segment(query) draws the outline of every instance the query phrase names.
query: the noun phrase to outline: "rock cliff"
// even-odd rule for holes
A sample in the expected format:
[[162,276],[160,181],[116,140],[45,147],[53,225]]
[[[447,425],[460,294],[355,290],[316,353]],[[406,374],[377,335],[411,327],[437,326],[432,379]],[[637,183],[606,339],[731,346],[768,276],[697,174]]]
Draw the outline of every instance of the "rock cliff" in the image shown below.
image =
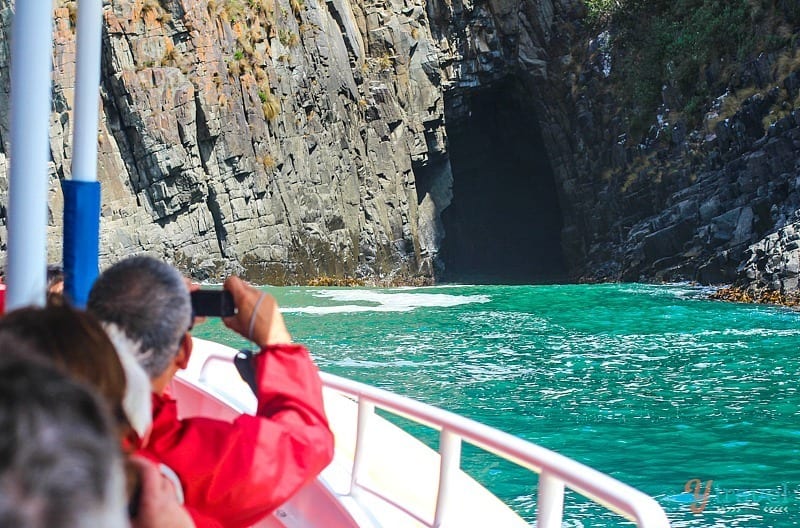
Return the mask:
[[[202,279],[214,276],[229,268],[243,268],[253,280],[282,283],[302,281],[320,275],[377,278],[430,276],[432,252],[424,221],[420,236],[420,210],[412,164],[423,167],[443,152],[445,140],[438,60],[421,6],[411,3],[395,6],[398,12],[373,6],[352,6],[347,2],[202,0],[110,2],[104,7],[102,117],[98,130],[100,153],[99,177],[103,191],[101,259],[104,263],[134,252],[147,251],[169,259]],[[53,156],[51,209],[54,234],[59,231],[61,196],[57,180],[70,176],[72,103],[75,62],[75,2],[61,2],[55,10],[54,105],[51,147]],[[7,37],[12,13],[8,0],[0,3],[3,31]],[[2,47],[3,86],[8,86],[8,38]],[[7,128],[7,88],[1,102],[3,127]],[[54,235],[51,259],[57,259],[60,244]],[[3,134],[3,151],[7,152],[7,134]]]
[[[571,53],[559,65],[568,104],[567,117],[573,167],[560,182],[573,190],[565,200],[575,214],[566,222],[563,241],[575,275],[591,280],[697,281],[704,284],[735,284],[756,298],[769,291],[790,297],[797,294],[798,258],[797,240],[800,172],[797,153],[800,146],[800,56],[796,38],[800,31],[800,10],[795,2],[732,2],[724,6],[699,0],[684,0],[673,5],[697,7],[699,23],[720,21],[726,16],[749,32],[732,39],[740,44],[738,51],[716,42],[732,28],[709,30],[705,44],[715,49],[694,52],[707,58],[681,72],[675,57],[667,57],[665,83],[660,85],[654,106],[646,113],[644,126],[631,124],[638,116],[620,102],[630,100],[613,80],[632,53],[636,61],[647,55],[646,48],[678,47],[678,43],[658,41],[660,35],[639,34],[641,49],[624,49],[625,38],[618,38],[624,24],[601,23],[583,45],[572,38]],[[623,78],[627,91],[645,90],[646,78]],[[681,25],[671,25],[669,36],[680,35]],[[690,26],[692,14],[684,13],[681,23]],[[646,66],[638,63],[634,71],[648,73]],[[639,18],[632,24],[646,26],[649,20]],[[771,37],[759,41],[758,31]]]
[[[584,0],[115,0],[104,5],[102,109],[98,133],[103,194],[101,262],[144,250],[170,260],[199,278],[214,278],[235,269],[257,282],[298,283],[325,276],[401,282],[441,279],[535,282],[553,280],[696,280],[707,283],[741,282],[746,287],[797,288],[797,257],[783,257],[797,245],[799,114],[797,50],[791,46],[745,59],[732,75],[710,67],[703,74],[715,90],[700,124],[675,109],[687,103],[668,85],[640,134],[635,134],[611,80],[626,51],[614,48],[614,24],[589,23]],[[70,176],[72,104],[75,48],[75,1],[56,2],[52,133],[51,260],[58,260],[61,199],[59,180]],[[0,169],[5,167],[8,148],[8,36],[12,11],[10,0],[0,0]],[[0,202],[5,203],[6,181],[0,179]]]

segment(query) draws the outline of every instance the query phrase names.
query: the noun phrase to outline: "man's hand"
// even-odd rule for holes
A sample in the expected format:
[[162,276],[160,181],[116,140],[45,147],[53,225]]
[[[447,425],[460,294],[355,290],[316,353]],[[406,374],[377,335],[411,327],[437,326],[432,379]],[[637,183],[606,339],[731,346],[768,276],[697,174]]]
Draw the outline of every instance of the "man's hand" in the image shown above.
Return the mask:
[[187,511],[178,501],[176,492],[170,480],[161,473],[156,465],[147,459],[135,455],[130,457],[130,461],[139,471],[141,490],[137,514],[131,523],[132,528],[195,528],[195,524]]
[[[184,277],[184,281],[190,294],[195,291],[201,290],[201,285],[192,281],[189,277]],[[192,328],[193,328],[202,323],[206,321],[206,317],[194,317],[192,324]]]
[[[226,326],[256,343],[259,347],[263,348],[269,345],[291,343],[291,336],[286,328],[285,324],[274,297],[249,285],[237,277],[233,276],[225,280],[223,287],[231,293],[238,311],[234,316],[223,318],[223,322]],[[249,334],[252,327],[252,335]]]

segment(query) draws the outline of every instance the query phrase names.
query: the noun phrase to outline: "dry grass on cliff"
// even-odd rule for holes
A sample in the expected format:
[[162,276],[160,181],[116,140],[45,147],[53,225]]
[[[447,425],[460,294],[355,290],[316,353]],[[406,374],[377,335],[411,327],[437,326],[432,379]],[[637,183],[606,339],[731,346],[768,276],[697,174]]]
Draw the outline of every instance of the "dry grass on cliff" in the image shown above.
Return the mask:
[[290,7],[295,16],[298,16],[301,12],[305,4],[305,0],[290,0]]
[[797,109],[800,108],[800,93],[792,99],[785,88],[780,88],[777,99],[769,113],[762,118],[762,125],[764,129],[767,129],[781,119],[790,115]]
[[250,8],[263,14],[270,14],[274,13],[275,5],[274,0],[248,0],[248,4]]
[[172,20],[172,14],[167,10],[164,7],[159,0],[144,0],[140,12],[140,17],[145,20],[145,24],[152,24],[156,22],[163,24],[165,24]]
[[225,0],[219,15],[233,23],[242,20],[246,18],[245,7],[244,3],[240,0]]
[[276,159],[271,155],[267,154],[260,158],[261,163],[267,173],[271,173],[275,168],[277,164]]
[[782,78],[799,69],[800,69],[800,50],[794,48],[787,50],[780,54],[776,62],[776,72],[778,76]]
[[264,87],[262,86],[258,93],[260,99],[262,104],[262,110],[265,118],[270,121],[275,119],[280,113],[281,107],[280,102],[276,96],[272,92],[269,87]]

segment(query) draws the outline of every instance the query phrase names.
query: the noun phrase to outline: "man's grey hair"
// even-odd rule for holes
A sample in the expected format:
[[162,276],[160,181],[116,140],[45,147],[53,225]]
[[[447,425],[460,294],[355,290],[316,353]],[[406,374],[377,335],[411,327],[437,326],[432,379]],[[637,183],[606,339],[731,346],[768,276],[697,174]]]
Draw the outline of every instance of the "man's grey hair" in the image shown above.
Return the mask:
[[86,309],[107,325],[112,323],[128,337],[139,349],[133,352],[150,377],[154,379],[164,372],[177,354],[185,334],[191,328],[192,316],[190,296],[185,282],[181,274],[169,264],[148,256],[134,256],[118,262],[101,273],[91,289]]
[[96,527],[123,528],[128,525],[123,473],[118,441],[103,403],[84,386],[68,379],[54,368],[38,360],[32,360],[34,353],[27,354],[24,346],[7,337],[0,339],[0,471],[0,526],[20,528],[87,528]]

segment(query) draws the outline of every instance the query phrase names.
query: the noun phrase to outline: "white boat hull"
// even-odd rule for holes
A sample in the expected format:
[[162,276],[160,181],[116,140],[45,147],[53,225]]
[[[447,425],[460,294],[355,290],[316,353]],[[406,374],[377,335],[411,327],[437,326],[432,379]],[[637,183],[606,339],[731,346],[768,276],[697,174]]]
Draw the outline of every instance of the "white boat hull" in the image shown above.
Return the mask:
[[[267,519],[259,523],[257,527],[308,527],[323,526],[327,528],[366,527],[398,527],[409,528],[430,526],[435,514],[440,458],[438,453],[387,420],[374,415],[370,423],[368,447],[359,485],[351,492],[351,477],[356,444],[358,405],[352,400],[326,387],[323,391],[326,412],[335,437],[335,453],[333,461],[314,482],[308,485]],[[173,395],[178,400],[181,417],[202,416],[232,420],[242,412],[255,412],[256,400],[249,388],[241,379],[231,361],[237,351],[223,345],[195,338],[193,353],[189,367],[178,375],[172,387]],[[458,505],[448,523],[453,526],[501,526],[505,528],[526,527],[527,523],[496,497],[466,474],[459,471],[455,479],[454,496],[458,498]]]

